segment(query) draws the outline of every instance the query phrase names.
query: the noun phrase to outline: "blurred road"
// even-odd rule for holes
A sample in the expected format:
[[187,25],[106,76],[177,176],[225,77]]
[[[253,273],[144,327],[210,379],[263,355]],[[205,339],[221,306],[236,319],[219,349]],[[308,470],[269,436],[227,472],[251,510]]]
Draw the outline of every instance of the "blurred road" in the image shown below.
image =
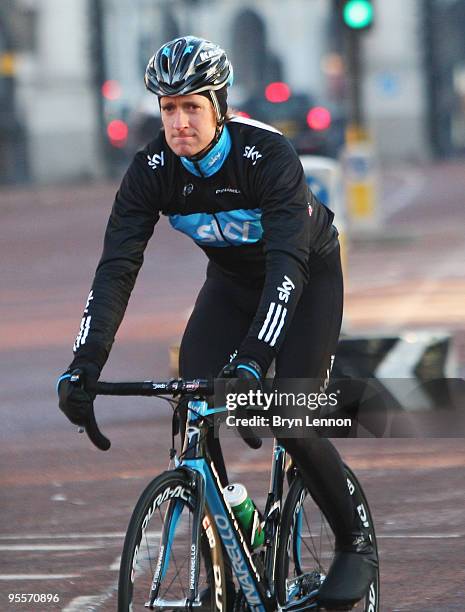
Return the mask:
[[[116,186],[107,183],[88,186],[44,188],[0,192],[2,278],[0,312],[0,368],[2,428],[0,454],[1,511],[0,544],[0,610],[50,610],[113,610],[118,558],[131,508],[145,484],[168,464],[169,409],[159,402],[100,399],[97,408],[102,427],[114,443],[110,453],[99,453],[62,418],[57,409],[54,388],[57,375],[67,366],[101,245],[101,240]],[[385,238],[354,243],[350,249],[346,299],[347,330],[387,332],[417,328],[446,329],[453,334],[462,376],[465,371],[465,280],[463,270],[465,247],[464,222],[465,164],[452,164],[386,171],[383,180],[383,208],[387,216]],[[337,442],[346,460],[355,468],[368,492],[380,536],[383,611],[441,612],[464,609],[465,591],[464,440],[354,440]],[[161,379],[169,375],[168,347],[177,341],[194,298],[204,276],[204,256],[193,244],[168,228],[164,219],[156,231],[104,375],[105,379]],[[225,444],[231,463],[231,476],[246,483],[259,504],[265,500],[269,447],[253,453],[230,438]],[[54,605],[8,605],[8,593],[57,593],[61,602]]]

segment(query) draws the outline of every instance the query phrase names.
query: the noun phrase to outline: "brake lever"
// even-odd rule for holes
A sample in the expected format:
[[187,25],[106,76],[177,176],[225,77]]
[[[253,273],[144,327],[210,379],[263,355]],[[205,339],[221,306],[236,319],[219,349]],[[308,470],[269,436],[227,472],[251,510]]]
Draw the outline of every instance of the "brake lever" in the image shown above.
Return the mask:
[[[237,429],[241,437],[246,444],[251,448],[256,450],[262,447],[262,439],[256,435],[250,425],[244,425],[240,424],[242,425],[237,425]],[[247,410],[242,407],[237,407],[237,414],[242,417],[245,417],[247,414]]]

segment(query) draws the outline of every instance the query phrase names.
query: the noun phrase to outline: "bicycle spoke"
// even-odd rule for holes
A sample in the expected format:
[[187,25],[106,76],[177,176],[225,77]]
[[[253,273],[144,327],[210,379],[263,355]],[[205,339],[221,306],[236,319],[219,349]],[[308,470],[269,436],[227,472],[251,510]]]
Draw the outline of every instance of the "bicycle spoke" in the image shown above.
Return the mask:
[[150,548],[149,546],[147,533],[145,533],[144,536],[146,544],[147,555],[151,571],[152,575],[154,574],[153,564],[152,561],[150,553]]
[[[309,520],[307,516],[307,513],[304,509],[304,518],[308,529],[308,533],[313,547],[313,550],[310,549],[309,545],[305,542],[303,538],[301,537],[302,542],[312,557],[313,560],[317,565],[320,572],[324,570],[321,563],[323,539],[320,534],[320,548],[319,553],[317,556],[315,542],[312,533],[312,529]],[[321,531],[321,525],[320,528]]]
[[[173,584],[176,579],[178,579],[182,592],[184,598],[185,596],[185,592],[183,588],[182,581],[180,574],[184,564],[179,568],[176,561],[176,557],[173,548],[170,548],[169,559],[164,561],[168,563],[173,562],[176,572],[168,585],[164,589],[165,592],[169,592],[169,590]],[[164,531],[165,525],[165,515],[170,511],[168,507],[164,517],[159,507],[158,512]]]
[[183,586],[180,573],[181,571],[185,566],[188,561],[189,560],[184,560],[179,570],[175,562],[177,571],[175,575],[173,577],[171,581],[167,586],[165,590],[168,591],[171,587],[177,578],[180,583],[180,585],[183,597],[186,597],[186,593]]

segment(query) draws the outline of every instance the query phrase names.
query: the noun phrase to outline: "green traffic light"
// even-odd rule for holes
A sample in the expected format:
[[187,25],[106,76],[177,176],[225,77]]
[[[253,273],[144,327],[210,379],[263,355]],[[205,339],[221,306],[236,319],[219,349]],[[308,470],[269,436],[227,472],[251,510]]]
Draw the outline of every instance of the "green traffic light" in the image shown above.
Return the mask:
[[360,29],[367,28],[373,22],[373,6],[371,0],[350,0],[344,5],[343,14],[344,21],[348,27],[355,29]]

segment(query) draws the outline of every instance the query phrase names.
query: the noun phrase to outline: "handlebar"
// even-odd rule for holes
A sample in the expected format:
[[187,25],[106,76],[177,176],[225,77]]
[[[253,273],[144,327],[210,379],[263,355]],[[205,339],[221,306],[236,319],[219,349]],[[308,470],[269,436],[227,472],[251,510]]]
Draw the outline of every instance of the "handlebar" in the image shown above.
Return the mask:
[[202,396],[208,396],[214,394],[214,387],[213,380],[203,379],[188,380],[178,379],[174,379],[164,382],[149,381],[139,382],[121,382],[115,383],[101,382],[97,383],[97,395],[134,396],[146,396],[153,397],[163,395],[171,395],[175,396],[180,395],[196,394]]
[[[182,396],[188,395],[207,396],[214,395],[214,381],[210,379],[197,379],[191,380],[173,379],[168,381],[119,382],[98,382],[96,388],[96,395],[117,396],[139,396],[154,397],[163,395]],[[110,440],[104,436],[100,430],[96,421],[93,409],[85,426],[85,430],[89,438],[96,447],[104,451],[108,450],[111,445]],[[256,449],[261,448],[262,440],[253,433],[252,429],[248,426],[240,425],[238,430],[242,438],[251,448]],[[77,370],[71,377],[71,383],[80,385],[81,381]]]

